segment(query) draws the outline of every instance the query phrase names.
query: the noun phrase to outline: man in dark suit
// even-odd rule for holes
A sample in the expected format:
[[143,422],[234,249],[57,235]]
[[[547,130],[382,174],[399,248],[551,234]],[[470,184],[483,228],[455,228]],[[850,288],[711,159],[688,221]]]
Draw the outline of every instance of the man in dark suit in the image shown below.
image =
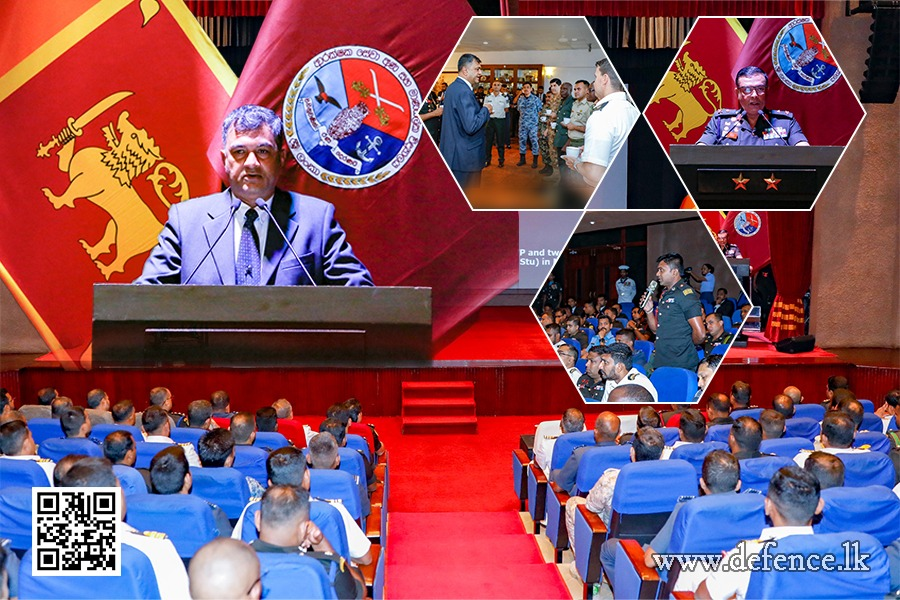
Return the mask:
[[478,185],[485,160],[485,128],[490,116],[489,109],[480,105],[473,92],[473,86],[479,79],[482,73],[480,59],[475,55],[467,53],[461,56],[458,62],[458,77],[448,88],[445,95],[440,147],[440,151],[461,188]]
[[[355,256],[343,230],[334,218],[334,205],[315,198],[275,189],[285,158],[283,129],[280,119],[268,108],[245,104],[231,112],[223,124],[223,161],[230,188],[224,192],[175,204],[170,208],[168,220],[136,283],[147,284],[266,285],[309,285],[311,279],[318,285],[372,286],[373,282],[367,269]],[[298,262],[277,229],[276,222],[284,232],[302,262]],[[264,202],[271,214],[256,205],[258,199]]]

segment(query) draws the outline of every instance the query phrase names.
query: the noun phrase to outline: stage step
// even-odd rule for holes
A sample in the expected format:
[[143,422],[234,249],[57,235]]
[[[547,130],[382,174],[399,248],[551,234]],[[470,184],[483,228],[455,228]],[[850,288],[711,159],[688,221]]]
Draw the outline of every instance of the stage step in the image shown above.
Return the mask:
[[476,407],[474,397],[474,381],[454,382],[402,382],[402,433],[476,433],[477,429]]

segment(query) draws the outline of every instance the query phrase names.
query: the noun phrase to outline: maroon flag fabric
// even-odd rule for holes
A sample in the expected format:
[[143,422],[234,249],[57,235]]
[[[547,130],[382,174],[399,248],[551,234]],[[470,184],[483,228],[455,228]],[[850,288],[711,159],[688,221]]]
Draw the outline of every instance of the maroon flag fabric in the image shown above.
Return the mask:
[[865,114],[856,96],[839,69],[836,61],[820,32],[809,18],[759,18],[754,20],[732,75],[745,66],[756,65],[767,73],[769,81],[766,102],[766,108],[791,111],[812,145],[846,145]]
[[[366,264],[379,286],[428,286],[433,288],[434,338],[439,338],[473,311],[517,280],[518,231],[516,213],[473,213],[416,114],[425,95],[453,51],[473,12],[464,0],[435,3],[401,0],[385,3],[342,0],[321,3],[274,0],[235,91],[229,109],[248,103],[264,105],[283,115],[291,155],[280,186],[332,202],[358,257]],[[209,160],[221,170],[220,143],[218,139],[209,146]]]

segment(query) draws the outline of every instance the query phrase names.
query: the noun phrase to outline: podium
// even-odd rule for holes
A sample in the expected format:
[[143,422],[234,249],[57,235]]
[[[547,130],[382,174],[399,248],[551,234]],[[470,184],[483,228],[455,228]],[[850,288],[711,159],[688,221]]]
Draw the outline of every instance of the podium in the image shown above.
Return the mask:
[[93,327],[93,361],[95,367],[151,367],[174,366],[197,367],[228,366],[245,367],[274,366],[351,366],[362,363],[373,365],[431,361],[432,353],[431,288],[396,287],[222,286],[130,285],[96,284],[94,288]]
[[670,157],[695,203],[702,210],[763,210],[780,209],[801,210],[810,209],[845,148],[841,146],[716,146],[670,145]]

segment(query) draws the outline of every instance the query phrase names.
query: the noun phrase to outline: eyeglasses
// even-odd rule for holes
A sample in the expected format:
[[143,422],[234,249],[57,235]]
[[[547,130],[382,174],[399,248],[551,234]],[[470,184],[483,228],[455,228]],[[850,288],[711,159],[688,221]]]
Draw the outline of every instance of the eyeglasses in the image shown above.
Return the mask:
[[765,94],[767,90],[767,86],[745,86],[738,89],[745,95],[749,96],[755,92],[757,95],[761,95]]

